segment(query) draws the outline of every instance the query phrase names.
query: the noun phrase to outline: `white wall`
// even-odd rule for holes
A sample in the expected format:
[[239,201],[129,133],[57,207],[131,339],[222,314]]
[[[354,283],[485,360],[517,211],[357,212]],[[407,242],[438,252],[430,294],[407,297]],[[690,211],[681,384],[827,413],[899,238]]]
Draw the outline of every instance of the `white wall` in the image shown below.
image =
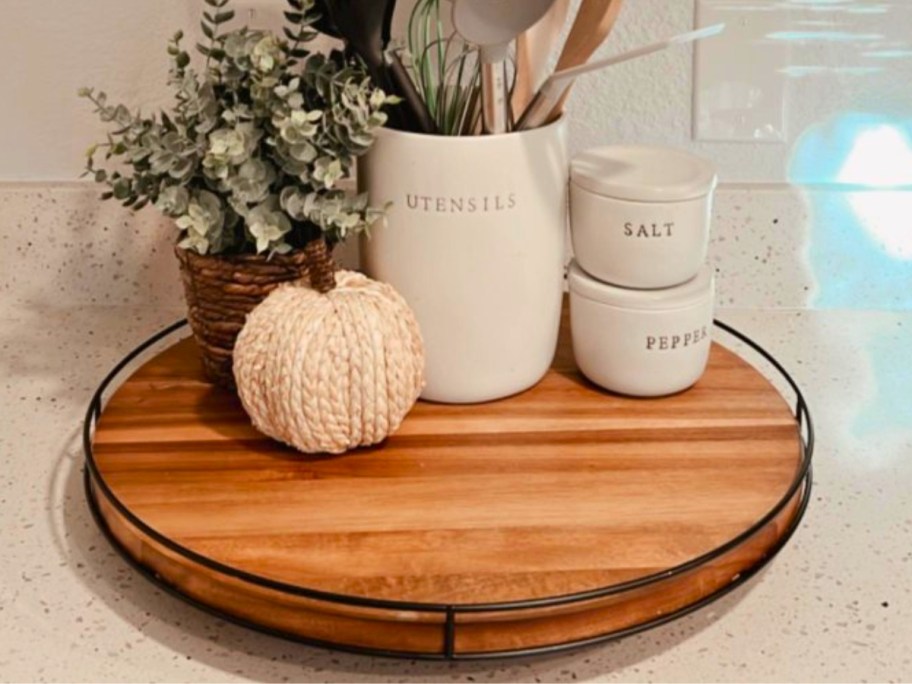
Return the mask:
[[[912,58],[888,59],[862,57],[874,48],[909,49],[912,3],[878,0],[753,0],[746,6],[757,11],[785,7],[782,30],[808,28],[807,22],[833,30],[881,37],[877,40],[799,41],[793,45],[792,65],[821,67],[816,75],[787,78],[788,140],[784,143],[701,143],[692,141],[692,51],[684,48],[617,67],[579,83],[571,104],[573,149],[617,141],[650,142],[690,147],[717,161],[725,181],[784,181],[793,143],[803,131],[840,111],[864,111],[908,118],[912,112]],[[185,28],[193,39],[201,0],[3,0],[0,36],[0,180],[68,180],[79,175],[84,150],[103,129],[94,119],[87,104],[74,95],[81,85],[94,85],[131,104],[148,107],[166,100],[164,44],[176,28]],[[607,54],[693,28],[695,0],[627,0],[615,33],[601,54]],[[241,16],[248,19],[247,8],[257,8],[256,24],[276,24],[285,0],[234,0]],[[877,73],[854,74],[851,67],[872,64],[884,69]],[[402,1],[400,20],[407,14],[407,0]]]
[[176,27],[195,25],[193,3],[182,0],[84,0],[73,2],[46,0],[3,0],[0,22],[0,128],[0,180],[72,180],[81,172],[83,153],[100,131],[88,103],[75,96],[80,86],[98,85],[136,106],[148,107],[166,97],[164,82],[167,73],[164,46]]
[[[91,85],[107,92],[112,99],[146,110],[170,102],[170,92],[167,87],[168,58],[165,51],[167,42],[179,28],[186,33],[185,44],[191,48],[199,38],[199,13],[204,6],[202,0],[1,0],[0,5],[0,155],[0,180],[37,181],[73,180],[81,173],[85,150],[105,131],[91,111],[91,103],[77,97],[78,88]],[[254,24],[279,25],[285,0],[237,0],[238,21],[251,19],[246,7],[255,7]]]

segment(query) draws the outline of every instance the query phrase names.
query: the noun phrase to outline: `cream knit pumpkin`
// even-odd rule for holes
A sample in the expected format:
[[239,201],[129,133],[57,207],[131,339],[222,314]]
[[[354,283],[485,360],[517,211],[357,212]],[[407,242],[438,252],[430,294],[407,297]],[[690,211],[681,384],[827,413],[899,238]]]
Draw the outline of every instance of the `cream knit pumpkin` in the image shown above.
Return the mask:
[[371,280],[360,273],[341,271],[335,273],[336,288],[321,294],[303,282],[285,284],[271,293],[248,317],[235,345],[233,369],[240,398],[254,425],[265,434],[307,453],[340,453],[356,447],[377,444],[397,429],[416,401],[424,385],[424,349],[417,322],[404,300],[391,286]]

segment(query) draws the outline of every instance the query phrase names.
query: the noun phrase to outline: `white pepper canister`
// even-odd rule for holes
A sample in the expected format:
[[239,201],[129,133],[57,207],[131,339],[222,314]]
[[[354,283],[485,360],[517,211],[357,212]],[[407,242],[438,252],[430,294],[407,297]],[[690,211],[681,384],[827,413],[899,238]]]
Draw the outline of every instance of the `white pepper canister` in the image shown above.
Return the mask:
[[575,260],[570,267],[569,278],[573,348],[578,368],[595,384],[621,394],[647,397],[667,395],[684,390],[696,383],[705,370],[709,355],[713,322],[714,278],[710,267],[704,266],[695,278],[679,286],[661,290],[633,290],[610,285],[590,277]]
[[571,164],[570,204],[572,240],[575,256],[581,268],[599,280],[630,288],[668,288],[692,279],[705,261],[709,237],[712,197],[717,181],[715,169],[710,162],[685,152],[668,148],[640,146],[610,146],[591,150],[576,157]]

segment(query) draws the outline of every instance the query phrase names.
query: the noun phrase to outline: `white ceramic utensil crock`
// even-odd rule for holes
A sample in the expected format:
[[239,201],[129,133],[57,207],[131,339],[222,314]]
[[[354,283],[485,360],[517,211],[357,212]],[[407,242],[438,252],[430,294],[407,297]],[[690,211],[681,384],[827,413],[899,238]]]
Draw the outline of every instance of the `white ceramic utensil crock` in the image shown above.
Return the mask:
[[540,129],[502,135],[459,137],[430,136],[384,129],[359,166],[359,182],[375,207],[391,203],[386,221],[377,223],[362,243],[363,266],[370,277],[393,284],[415,311],[425,343],[427,384],[421,398],[448,403],[470,403],[494,400],[520,392],[538,383],[550,366],[556,347],[562,301],[568,172],[565,122],[560,121]]
[[569,275],[573,348],[578,367],[591,381],[607,389],[621,394],[646,397],[666,395],[681,391],[696,383],[705,370],[710,349],[713,318],[714,279],[711,269],[705,266],[695,278],[680,286],[661,290],[635,290],[616,287],[591,278],[575,261],[571,265]]
[[630,288],[665,288],[677,285],[694,277],[706,258],[711,214],[712,196],[717,180],[714,168],[709,162],[684,152],[667,148],[635,146],[613,146],[591,150],[575,158],[571,165],[571,231],[575,257],[585,271],[602,281]]

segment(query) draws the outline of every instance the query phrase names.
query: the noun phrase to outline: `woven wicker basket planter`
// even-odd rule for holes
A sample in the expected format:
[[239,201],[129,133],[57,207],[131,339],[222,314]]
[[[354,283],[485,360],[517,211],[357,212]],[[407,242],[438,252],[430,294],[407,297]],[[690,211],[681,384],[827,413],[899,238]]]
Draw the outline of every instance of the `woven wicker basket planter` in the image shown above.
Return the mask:
[[308,277],[310,260],[304,249],[284,255],[276,255],[269,259],[265,256],[249,255],[225,256],[205,256],[177,247],[175,251],[178,257],[188,310],[188,319],[195,339],[199,347],[206,377],[223,387],[233,388],[232,355],[236,339],[246,320],[247,314],[281,283]]

